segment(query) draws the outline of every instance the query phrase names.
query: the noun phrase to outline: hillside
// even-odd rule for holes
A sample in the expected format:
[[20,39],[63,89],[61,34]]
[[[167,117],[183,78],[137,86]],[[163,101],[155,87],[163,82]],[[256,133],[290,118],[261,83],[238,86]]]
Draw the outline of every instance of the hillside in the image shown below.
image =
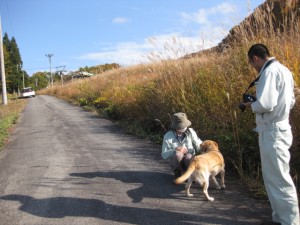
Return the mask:
[[[205,54],[208,52],[223,52],[232,47],[242,44],[245,40],[245,38],[249,39],[249,38],[253,39],[256,37],[267,37],[270,32],[278,32],[280,33],[285,31],[292,27],[291,23],[298,23],[299,28],[300,12],[300,0],[267,0],[255,9],[253,13],[246,18],[239,24],[235,26],[230,30],[228,35],[216,46],[209,49],[187,55],[183,58],[189,58]],[[267,25],[269,27],[264,27]]]

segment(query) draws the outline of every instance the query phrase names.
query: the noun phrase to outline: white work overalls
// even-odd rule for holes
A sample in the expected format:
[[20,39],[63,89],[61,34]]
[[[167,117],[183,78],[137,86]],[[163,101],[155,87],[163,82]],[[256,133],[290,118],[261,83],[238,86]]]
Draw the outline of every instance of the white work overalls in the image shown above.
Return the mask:
[[256,130],[259,134],[259,143],[264,184],[268,195],[273,212],[272,217],[273,221],[281,223],[283,225],[299,225],[299,216],[298,199],[296,189],[290,174],[290,166],[289,168],[290,154],[289,149],[292,144],[293,138],[289,121],[289,113],[295,102],[294,91],[293,93],[294,84],[291,72],[277,61],[275,61],[266,68],[262,67],[261,75],[256,88],[256,93],[257,101],[251,105],[252,111],[256,113]]

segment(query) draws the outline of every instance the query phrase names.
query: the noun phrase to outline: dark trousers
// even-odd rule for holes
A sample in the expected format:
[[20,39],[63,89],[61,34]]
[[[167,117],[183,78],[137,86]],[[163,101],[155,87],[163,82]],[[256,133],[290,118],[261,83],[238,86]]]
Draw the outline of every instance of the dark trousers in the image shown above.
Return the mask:
[[177,150],[171,158],[169,158],[169,163],[173,172],[176,169],[180,169],[178,170],[185,171],[188,167],[190,162],[193,157],[193,155],[189,153],[185,154]]

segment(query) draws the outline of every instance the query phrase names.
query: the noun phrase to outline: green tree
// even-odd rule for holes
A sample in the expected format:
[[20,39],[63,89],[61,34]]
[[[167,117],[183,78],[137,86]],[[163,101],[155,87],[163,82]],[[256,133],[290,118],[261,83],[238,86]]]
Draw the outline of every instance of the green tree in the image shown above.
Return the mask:
[[25,70],[22,70],[22,75],[24,78],[24,86],[26,87],[31,86],[31,78],[30,77]]
[[10,55],[9,51],[10,41],[6,32],[3,38],[3,48],[4,60],[5,72],[7,81],[6,82],[8,92],[9,90],[9,86],[10,88],[11,84],[10,80],[7,79],[7,74],[12,74],[13,68],[12,69],[12,64],[10,60]]
[[47,87],[48,85],[48,80],[47,73],[45,72],[36,72],[38,73],[34,73],[30,78],[30,86],[34,88],[35,90],[39,90]]
[[23,83],[23,73],[22,68],[23,64],[19,50],[16,40],[13,36],[11,40],[10,41],[7,33],[4,34],[3,41],[4,56],[5,66],[6,80],[7,86],[7,90],[9,93],[18,92],[21,87],[22,89]]

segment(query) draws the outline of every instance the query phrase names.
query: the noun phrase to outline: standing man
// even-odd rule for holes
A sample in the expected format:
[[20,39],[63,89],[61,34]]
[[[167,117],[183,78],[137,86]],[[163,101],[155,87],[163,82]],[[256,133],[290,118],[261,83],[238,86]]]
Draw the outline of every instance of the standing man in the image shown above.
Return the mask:
[[243,103],[246,108],[251,108],[256,115],[256,130],[259,135],[259,143],[263,178],[265,187],[269,198],[273,213],[272,218],[273,222],[263,222],[264,225],[270,224],[293,225],[299,225],[299,214],[298,201],[296,189],[290,174],[290,166],[289,168],[290,154],[289,149],[292,144],[293,138],[289,121],[290,110],[293,106],[295,102],[293,77],[290,71],[273,57],[270,57],[269,51],[265,45],[261,44],[255,44],[248,50],[248,60],[250,64],[259,74],[259,79],[256,88],[256,102],[251,102]]

